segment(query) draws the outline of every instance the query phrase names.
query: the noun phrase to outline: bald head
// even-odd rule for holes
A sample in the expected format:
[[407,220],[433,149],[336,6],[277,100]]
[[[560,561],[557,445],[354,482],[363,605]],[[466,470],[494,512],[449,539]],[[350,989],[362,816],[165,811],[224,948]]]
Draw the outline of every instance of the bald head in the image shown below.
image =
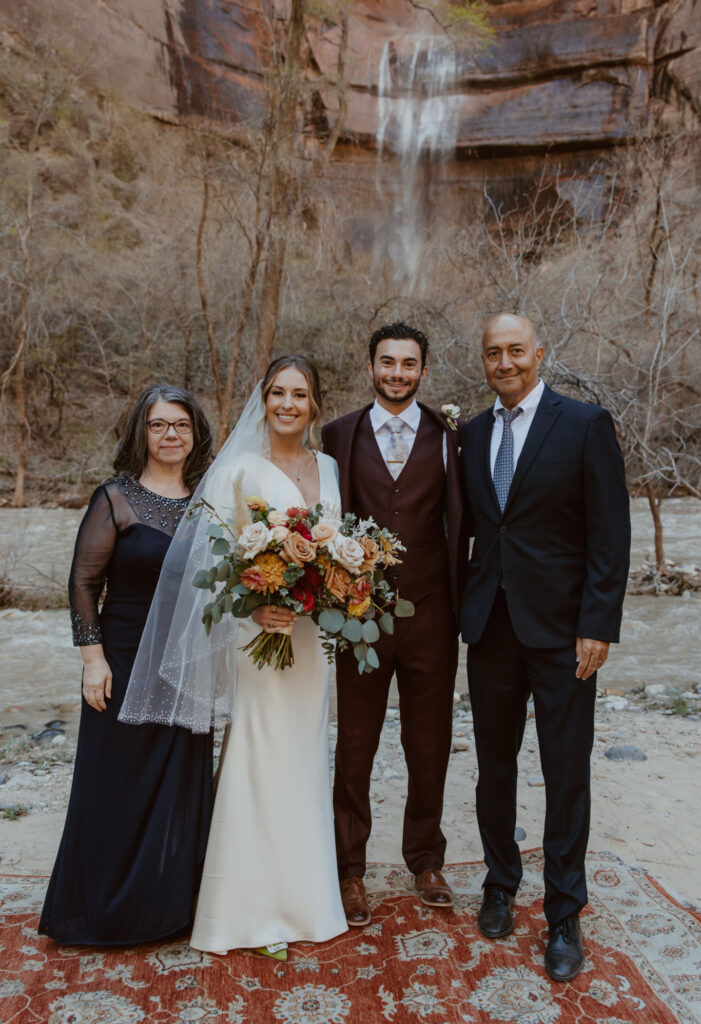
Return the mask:
[[485,351],[488,340],[493,336],[507,333],[520,335],[524,343],[530,343],[534,349],[539,348],[534,326],[528,319],[519,315],[507,313],[500,313],[491,318],[484,330],[482,337],[482,346]]
[[502,313],[492,318],[486,326],[482,339],[482,359],[488,384],[499,396],[505,408],[512,409],[537,385],[539,367],[544,351],[537,341],[534,327],[528,319],[514,314]]

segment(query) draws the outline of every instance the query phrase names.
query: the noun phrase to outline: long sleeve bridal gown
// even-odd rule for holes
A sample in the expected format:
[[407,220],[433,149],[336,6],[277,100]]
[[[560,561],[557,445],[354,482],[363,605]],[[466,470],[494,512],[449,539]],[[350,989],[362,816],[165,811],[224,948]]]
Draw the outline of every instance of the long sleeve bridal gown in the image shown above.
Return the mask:
[[[235,948],[258,947],[280,941],[325,941],[348,929],[340,897],[336,862],[328,758],[328,667],[317,628],[309,617],[298,617],[293,632],[294,666],[283,670],[257,669],[244,652],[239,653],[234,717],[220,768],[213,816],[191,943],[197,949],[219,952]],[[293,506],[304,506],[303,497],[291,479],[264,457],[247,454],[236,463],[231,478],[238,494],[262,496],[272,506],[283,511]],[[320,501],[340,514],[337,468],[334,459],[319,453]],[[239,647],[252,639],[260,629],[251,619],[241,620],[238,639]]]

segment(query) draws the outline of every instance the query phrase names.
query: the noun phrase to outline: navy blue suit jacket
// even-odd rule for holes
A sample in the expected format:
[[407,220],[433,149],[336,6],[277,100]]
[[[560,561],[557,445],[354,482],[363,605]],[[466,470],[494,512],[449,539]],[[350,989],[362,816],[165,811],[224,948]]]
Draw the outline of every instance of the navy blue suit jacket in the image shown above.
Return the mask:
[[602,408],[558,395],[546,385],[517,464],[504,512],[500,510],[491,475],[489,458],[493,416],[492,407],[472,419],[462,430],[461,463],[466,492],[465,512],[474,541],[461,608],[461,636],[466,643],[476,643],[482,635],[502,576],[511,620],[520,643],[532,648],[555,648],[573,645],[577,636],[617,643],[629,565],[630,516],[623,461],[610,414]]

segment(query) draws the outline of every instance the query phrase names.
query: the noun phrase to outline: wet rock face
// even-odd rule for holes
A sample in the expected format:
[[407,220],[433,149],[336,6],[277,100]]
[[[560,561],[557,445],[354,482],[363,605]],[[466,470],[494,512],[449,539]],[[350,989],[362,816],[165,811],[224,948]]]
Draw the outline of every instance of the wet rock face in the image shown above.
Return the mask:
[[[692,120],[701,117],[701,0],[536,0],[490,0],[490,10],[495,33],[494,45],[474,61],[464,58],[456,87],[459,95],[458,157],[464,161],[507,158],[522,163],[531,155],[555,148],[572,159],[586,152],[590,160],[615,143],[637,134],[656,98],[684,108]],[[101,88],[116,91],[137,105],[164,118],[202,117],[231,126],[257,119],[265,112],[264,67],[269,66],[274,36],[278,45],[284,45],[284,31],[268,22],[256,0],[27,0],[0,0],[0,29],[57,32],[77,52],[89,56],[93,81]],[[377,76],[384,45],[395,46],[399,71],[407,38],[436,31],[434,21],[404,0],[359,0],[353,10],[350,28],[347,140],[354,142],[353,155],[374,149],[378,122]],[[334,88],[338,29],[319,21],[306,41],[307,73],[318,81],[313,122],[327,124],[337,109]]]

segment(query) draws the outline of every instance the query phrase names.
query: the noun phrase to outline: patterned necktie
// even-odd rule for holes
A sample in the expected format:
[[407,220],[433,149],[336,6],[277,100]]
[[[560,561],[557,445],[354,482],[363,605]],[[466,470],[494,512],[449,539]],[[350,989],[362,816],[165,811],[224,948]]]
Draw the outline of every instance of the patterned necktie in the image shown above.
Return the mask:
[[400,417],[393,417],[387,421],[386,426],[390,433],[390,437],[385,456],[387,467],[392,476],[396,480],[403,468],[409,454],[407,442],[404,436],[405,423]]
[[523,411],[519,406],[512,410],[499,409],[498,414],[503,418],[503,432],[494,467],[493,476],[494,486],[502,513],[505,507],[514,473],[514,440],[511,425],[512,421]]

